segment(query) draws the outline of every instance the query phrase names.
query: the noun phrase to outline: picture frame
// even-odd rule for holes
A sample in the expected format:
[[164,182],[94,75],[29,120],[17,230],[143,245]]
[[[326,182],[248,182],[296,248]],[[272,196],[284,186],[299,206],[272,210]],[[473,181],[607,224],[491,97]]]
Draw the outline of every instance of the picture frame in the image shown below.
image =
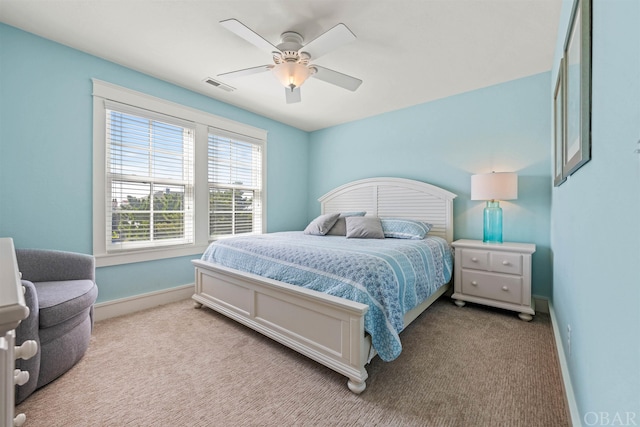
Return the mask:
[[564,160],[563,150],[564,152],[565,128],[565,87],[564,83],[565,77],[565,61],[563,57],[560,63],[554,91],[554,99],[553,103],[554,115],[554,177],[554,186],[557,187],[567,180],[563,172]]
[[591,13],[592,0],[574,0],[570,22],[564,46],[564,109],[562,155],[562,176],[565,178],[574,173],[591,159],[591,24],[592,20]]

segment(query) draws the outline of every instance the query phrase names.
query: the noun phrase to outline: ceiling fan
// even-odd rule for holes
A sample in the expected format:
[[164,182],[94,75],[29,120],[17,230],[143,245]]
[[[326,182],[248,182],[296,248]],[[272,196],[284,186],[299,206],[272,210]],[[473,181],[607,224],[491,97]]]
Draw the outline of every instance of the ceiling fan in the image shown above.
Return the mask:
[[295,103],[301,101],[300,87],[310,76],[354,92],[361,84],[362,80],[309,62],[314,60],[334,49],[355,40],[356,36],[342,23],[335,26],[311,41],[303,45],[304,38],[296,32],[288,31],[281,34],[281,43],[275,46],[245,25],[236,19],[227,19],[219,22],[225,28],[264,51],[272,55],[274,64],[265,65],[219,74],[218,77],[239,77],[267,71],[272,71],[274,75],[285,87],[286,103]]

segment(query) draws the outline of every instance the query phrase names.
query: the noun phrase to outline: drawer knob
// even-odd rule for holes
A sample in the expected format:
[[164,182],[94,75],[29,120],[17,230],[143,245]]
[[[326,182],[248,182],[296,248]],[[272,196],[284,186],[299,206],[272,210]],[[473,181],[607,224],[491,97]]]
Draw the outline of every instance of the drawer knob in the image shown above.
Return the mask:
[[507,291],[510,289],[506,286],[503,286],[502,289],[503,291]]
[[509,262],[509,261],[504,260],[503,262],[502,260],[502,264],[506,266],[511,264]]
[[477,281],[473,281],[470,283],[474,286],[477,286],[478,285]]
[[472,257],[471,260],[473,262],[478,262],[478,259],[476,257]]
[[14,418],[13,423],[14,427],[21,427],[24,425],[25,425],[26,420],[26,416],[22,413],[20,414],[19,414]]
[[28,340],[23,342],[21,346],[16,346],[14,351],[15,359],[22,359],[26,360],[36,355],[38,349],[37,344],[34,340]]
[[17,369],[15,370],[14,371],[14,384],[15,384],[20,386],[26,384],[29,380],[29,372],[27,371],[22,371],[18,369]]

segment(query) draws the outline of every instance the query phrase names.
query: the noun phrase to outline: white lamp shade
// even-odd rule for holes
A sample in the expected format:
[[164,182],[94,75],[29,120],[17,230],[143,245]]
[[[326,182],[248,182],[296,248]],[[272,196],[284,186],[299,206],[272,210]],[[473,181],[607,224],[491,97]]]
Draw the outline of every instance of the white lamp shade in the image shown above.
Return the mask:
[[471,200],[510,200],[517,199],[518,178],[516,173],[508,172],[471,175]]
[[274,66],[272,70],[277,79],[286,87],[295,88],[300,87],[313,72],[305,65],[295,62],[284,62]]

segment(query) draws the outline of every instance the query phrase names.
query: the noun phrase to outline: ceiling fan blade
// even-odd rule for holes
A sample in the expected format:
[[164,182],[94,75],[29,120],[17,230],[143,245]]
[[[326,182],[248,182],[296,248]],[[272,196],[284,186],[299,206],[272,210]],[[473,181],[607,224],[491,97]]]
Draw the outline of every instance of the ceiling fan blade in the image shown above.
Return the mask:
[[269,53],[275,52],[279,52],[279,49],[266,40],[261,36],[236,19],[229,19],[220,21],[220,24],[230,31],[262,50]]
[[356,40],[356,36],[352,33],[346,25],[340,23],[319,36],[302,47],[301,51],[309,53],[312,59],[316,59],[332,50],[350,42]]
[[273,65],[261,65],[263,66],[254,67],[218,74],[218,77],[227,77],[232,78],[245,76],[259,73],[271,70],[273,67]]
[[355,91],[362,84],[362,80],[356,78],[330,69],[318,66],[314,64],[313,66],[317,71],[311,76],[326,82],[343,88],[351,91]]
[[285,88],[286,103],[289,104],[301,102],[301,94],[300,89],[301,88],[297,87],[296,88],[292,90],[288,88]]

